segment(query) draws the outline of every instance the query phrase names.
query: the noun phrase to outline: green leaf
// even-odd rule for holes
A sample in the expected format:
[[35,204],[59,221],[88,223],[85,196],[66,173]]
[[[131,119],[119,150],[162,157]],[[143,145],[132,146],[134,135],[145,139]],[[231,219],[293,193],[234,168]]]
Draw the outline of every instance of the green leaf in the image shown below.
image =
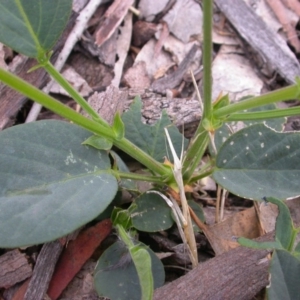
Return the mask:
[[171,215],[171,210],[162,197],[157,194],[153,193],[144,193],[136,199],[134,203],[135,207],[132,211],[132,221],[133,227],[141,231],[150,232],[155,232],[165,230],[171,227],[174,223],[173,219]]
[[223,96],[221,95],[220,99],[218,96],[218,98],[213,104],[213,110],[216,110],[224,107],[229,105],[230,103],[229,95],[227,94]]
[[266,250],[275,249],[283,249],[281,244],[277,241],[263,242],[258,242],[247,238],[241,237],[237,239],[237,240],[239,244],[245,247],[257,249],[268,249]]
[[38,0],[34,1],[24,0],[0,0],[0,41],[16,51],[26,55],[26,56],[38,58],[40,56],[51,49],[61,34],[68,21],[72,6],[72,0]]
[[[122,172],[126,172],[130,173],[130,171],[127,166],[121,158],[116,152],[112,151],[110,151],[111,156],[113,157],[114,163],[114,169],[116,166],[118,170]],[[138,191],[137,182],[130,179],[126,179],[122,178],[123,179],[119,179],[119,187],[122,189],[124,189],[137,192]]]
[[[200,205],[193,200],[189,200],[188,203],[188,204],[193,210],[197,217],[203,222],[205,222],[205,216],[201,205]],[[192,221],[193,225],[193,228],[195,232],[199,232],[201,231],[194,221]]]
[[294,256],[298,259],[300,260],[300,242],[298,242],[293,252],[293,256]]
[[112,148],[113,144],[113,143],[104,137],[102,137],[97,135],[93,135],[89,137],[83,142],[81,143],[84,145],[88,145],[95,148],[99,150],[109,150]]
[[[215,138],[214,138],[216,149],[219,150],[222,145],[233,133],[234,132],[236,132],[244,127],[249,126],[256,124],[264,124],[268,127],[280,132],[283,130],[285,121],[286,121],[286,118],[278,118],[274,119],[269,119],[265,121],[261,120],[258,121],[232,122],[225,124],[217,130],[216,130],[215,134]],[[271,103],[273,104],[270,104],[254,108],[250,110],[245,110],[248,112],[252,112],[268,110],[273,110],[277,108],[275,104]],[[248,99],[250,97],[246,97],[242,99],[240,101]],[[213,150],[212,152],[210,148],[210,152],[213,153]]]
[[[243,123],[247,126],[250,126],[256,124],[262,123],[271,128],[279,132],[282,132],[284,128],[284,125],[286,121],[286,118],[284,117],[280,118],[268,119],[264,121],[263,120],[255,121],[246,121]],[[251,109],[250,110],[246,110],[246,112],[255,112],[273,110],[277,109],[277,108],[276,104],[272,103],[270,104],[269,104]]]
[[292,220],[289,209],[284,202],[272,197],[269,197],[265,200],[278,206],[279,212],[279,213],[276,220],[275,231],[275,237],[276,241],[280,242],[284,249],[288,250],[292,250],[293,230],[294,230]]
[[296,246],[294,250],[294,251],[299,253],[300,255],[300,241]]
[[270,268],[270,272],[271,276],[270,283],[269,287],[267,289],[268,299],[273,300],[283,300],[281,299],[290,300],[295,300],[300,299],[300,287],[299,283],[300,273],[300,261],[288,252],[284,250],[277,250],[273,253]]
[[136,97],[129,110],[122,115],[122,119],[125,125],[126,130],[125,133],[125,137],[137,146],[153,157],[155,159],[161,162],[163,162],[164,159],[170,152],[169,146],[167,145],[165,137],[164,128],[167,127],[173,144],[177,154],[180,157],[183,141],[186,146],[187,144],[187,140],[183,138],[178,130],[170,121],[166,113],[163,110],[161,119],[157,121],[154,125],[146,125],[141,122],[142,115],[141,114],[142,107],[142,103],[139,97]]
[[117,224],[122,226],[125,230],[132,228],[131,216],[129,215],[131,214],[130,209],[126,210],[119,207],[115,207],[112,211],[111,218],[113,225],[116,226]]
[[[125,300],[140,300],[142,295],[137,272],[134,264],[131,258],[129,251],[124,242],[118,241],[108,248],[102,255],[99,260],[95,271],[94,280],[95,288],[98,294],[112,299]],[[163,266],[161,262],[153,251],[144,245],[146,251],[150,254],[151,260],[151,267],[154,285],[154,288],[158,288],[164,284],[165,275]]]
[[115,116],[114,117],[112,128],[116,136],[116,139],[119,140],[123,139],[125,134],[125,127],[123,122],[119,113],[117,112]]
[[139,283],[140,281],[142,295],[141,299],[144,300],[152,300],[153,298],[153,278],[151,268],[151,258],[149,252],[144,248],[138,245],[137,245],[132,248],[130,252],[131,252],[132,259],[135,265],[139,278]]
[[242,197],[259,200],[265,197],[269,197],[274,196],[280,199],[285,199],[290,197],[294,197],[300,194],[300,187],[299,183],[300,171],[299,165],[300,155],[300,132],[295,132],[279,133],[272,130],[261,124],[257,124],[239,131],[229,138],[220,149],[216,159],[216,168],[213,174],[214,179],[222,186],[231,192]]
[[151,265],[151,260],[150,253],[147,251],[145,246],[139,243],[135,244],[128,233],[127,234],[122,226],[118,225],[116,226],[119,238],[125,243],[129,251],[132,260],[135,266],[138,276],[141,289],[141,300],[152,300],[153,294],[153,279]]
[[75,125],[60,121],[40,121],[5,129],[0,135],[0,247],[17,247],[47,242],[68,234],[96,217],[106,208],[113,199],[117,191],[117,180],[109,173],[110,161],[106,153],[81,144],[91,133]]

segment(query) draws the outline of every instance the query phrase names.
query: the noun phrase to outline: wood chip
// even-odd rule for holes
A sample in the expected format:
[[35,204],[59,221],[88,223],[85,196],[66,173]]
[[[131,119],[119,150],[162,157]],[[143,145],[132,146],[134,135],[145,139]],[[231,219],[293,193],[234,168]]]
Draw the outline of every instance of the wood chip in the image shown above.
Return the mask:
[[294,55],[283,40],[267,27],[263,20],[256,15],[252,10],[244,1],[236,0],[216,0],[215,2],[220,9],[240,34],[248,43],[252,48],[262,55],[262,56],[270,65],[277,72],[289,83],[295,83],[295,77],[300,75],[300,67],[299,63]]
[[56,264],[60,254],[63,249],[63,244],[58,240],[53,242],[44,244],[40,253],[39,254],[34,270],[33,275],[31,279],[27,290],[25,295],[24,300],[43,299],[46,293]]
[[26,255],[21,253],[18,249],[7,252],[0,257],[0,288],[8,288],[19,282],[24,280],[32,275],[32,268],[27,260]]
[[113,119],[116,112],[122,113],[123,111],[124,104],[127,98],[128,93],[125,91],[121,91],[113,85],[107,87],[106,92],[99,92],[101,93],[96,92],[88,98],[88,102],[100,116],[104,119],[109,123],[112,124]]
[[[158,300],[162,299],[167,300],[179,300],[184,299],[195,300],[199,299],[203,300],[222,299],[237,299],[250,300],[263,288],[268,284],[268,268],[269,262],[265,259],[268,254],[267,250],[256,250],[243,247],[239,247],[207,261],[199,265],[194,269],[185,275],[162,287],[155,290],[153,299]],[[268,238],[272,240],[272,235],[268,235],[264,240]]]

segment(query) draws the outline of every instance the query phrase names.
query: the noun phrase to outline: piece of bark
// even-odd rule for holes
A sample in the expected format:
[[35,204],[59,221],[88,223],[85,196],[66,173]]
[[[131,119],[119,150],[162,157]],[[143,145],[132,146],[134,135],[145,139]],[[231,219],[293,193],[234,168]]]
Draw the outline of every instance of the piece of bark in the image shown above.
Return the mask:
[[27,290],[25,295],[24,300],[43,299],[47,291],[52,275],[54,271],[54,268],[61,253],[63,249],[64,244],[58,240],[56,241],[44,244],[40,253],[37,259],[32,278],[31,279]]
[[[13,125],[14,124],[16,115],[21,108],[28,99],[24,96],[4,85],[0,92],[0,130],[2,130]],[[38,88],[42,88],[46,83],[49,77],[44,69],[40,68],[32,72],[28,73],[28,70],[37,64],[36,60],[32,58],[26,59],[18,69],[18,70],[15,74],[23,79]],[[76,15],[74,12],[70,18],[70,19],[64,32],[59,40],[53,50],[54,50],[51,60],[52,64],[55,61],[59,53],[62,48],[67,37],[73,26],[76,19]]]
[[179,85],[183,78],[183,77],[188,70],[191,63],[192,62],[198,48],[196,44],[194,44],[186,56],[180,64],[179,63],[178,69],[171,74],[166,76],[167,77],[160,78],[156,80],[152,83],[151,88],[154,92],[161,93],[166,93],[166,90],[174,88],[178,85]]
[[256,15],[244,1],[236,0],[215,0],[215,2],[222,12],[235,28],[244,40],[268,62],[271,68],[278,72],[288,83],[295,83],[295,77],[300,75],[300,66],[296,58],[287,45],[281,38],[268,28],[261,18]]
[[19,282],[24,280],[32,275],[32,268],[29,263],[27,259],[25,254],[20,253],[18,249],[7,252],[0,257],[0,288],[8,288]]
[[[256,250],[243,247],[239,247],[198,265],[195,269],[185,275],[174,281],[156,290],[153,299],[175,300],[187,299],[192,300],[226,300],[237,299],[250,300],[263,288],[269,284],[269,276],[268,272],[269,260],[266,258],[269,252],[265,250]],[[274,234],[268,234],[257,240],[262,241],[272,240]]]
[[[114,116],[118,112],[121,114],[123,111],[124,104],[127,98],[127,91],[121,91],[113,85],[107,87],[106,91],[102,92],[96,92],[91,95],[88,99],[88,103],[92,106],[97,113],[110,124],[112,124]],[[86,115],[85,113],[82,114]]]
[[98,28],[100,28],[99,29],[95,35],[96,43],[100,47],[104,42],[110,38],[117,28],[120,25],[124,18],[127,13],[129,7],[133,4],[134,0],[115,0],[111,6],[108,9],[104,15],[104,17],[100,20]]
[[124,110],[127,110],[135,97],[140,96],[143,104],[142,111],[143,121],[148,124],[152,124],[159,120],[161,115],[163,108],[175,125],[179,127],[184,125],[186,129],[187,128],[191,127],[194,123],[198,123],[201,117],[201,111],[199,102],[197,99],[177,98],[170,98],[164,97],[158,94],[144,90],[132,89],[128,89],[128,98],[124,105]]

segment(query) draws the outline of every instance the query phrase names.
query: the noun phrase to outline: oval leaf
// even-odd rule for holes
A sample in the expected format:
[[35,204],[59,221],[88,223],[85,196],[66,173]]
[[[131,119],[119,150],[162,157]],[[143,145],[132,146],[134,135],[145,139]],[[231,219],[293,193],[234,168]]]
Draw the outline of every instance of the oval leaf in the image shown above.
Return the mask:
[[38,0],[34,1],[22,0],[0,0],[0,41],[15,50],[27,56],[36,58],[40,55],[50,50],[63,31],[68,21],[72,6],[72,0]]
[[0,133],[0,244],[2,248],[37,244],[53,240],[69,233],[92,220],[104,210],[115,196],[117,189],[117,181],[112,175],[105,171],[110,168],[110,162],[107,153],[80,144],[91,134],[75,125],[60,121],[40,121],[33,123],[12,127]]
[[171,227],[174,223],[173,219],[171,215],[171,210],[162,197],[157,194],[153,193],[144,193],[134,201],[135,208],[132,212],[132,226],[141,231],[150,232],[155,232],[165,230]]
[[[141,290],[139,282],[139,278],[134,264],[132,260],[128,249],[122,241],[118,241],[108,248],[102,255],[99,260],[95,270],[94,281],[96,290],[99,295],[107,297],[111,299],[126,300],[141,300]],[[163,265],[154,252],[150,249],[146,248],[150,255],[151,259],[151,266],[154,284],[154,288],[158,288],[164,284],[164,278],[165,278]]]
[[111,149],[113,145],[112,142],[105,138],[97,135],[93,135],[89,137],[83,142],[81,143],[84,145],[88,145],[93,147],[99,150],[109,150]]
[[267,288],[268,299],[277,300],[283,300],[281,299],[292,300],[299,299],[300,291],[299,279],[300,277],[300,261],[295,257],[288,252],[284,250],[276,250],[273,254],[270,268],[271,278],[269,288]]
[[289,209],[286,204],[278,199],[271,197],[269,197],[265,200],[278,206],[278,208],[279,212],[276,220],[275,235],[276,241],[280,242],[284,249],[288,250],[288,251],[292,250],[293,244],[292,246],[294,232],[292,219],[291,216]]
[[[233,133],[238,131],[246,127],[256,124],[264,124],[269,127],[277,131],[282,132],[284,128],[284,125],[286,121],[286,118],[274,118],[276,119],[258,120],[256,121],[232,122],[225,124],[223,124],[220,128],[216,130],[214,139],[216,148],[218,151],[222,145]],[[250,110],[246,110],[245,112],[251,112],[264,111],[273,110],[277,108],[277,106],[273,103],[254,108]],[[212,150],[210,145],[210,152],[214,154],[213,148]],[[245,100],[249,97],[242,99]]]
[[290,197],[294,197],[300,194],[300,187],[299,183],[300,171],[299,165],[300,155],[300,132],[295,132],[281,133],[273,131],[262,124],[257,124],[239,131],[228,139],[221,148],[217,156],[216,163],[216,168],[213,174],[214,179],[222,186],[231,192],[239,196],[252,199],[260,200],[264,197],[269,197],[273,196],[280,199],[285,199]]

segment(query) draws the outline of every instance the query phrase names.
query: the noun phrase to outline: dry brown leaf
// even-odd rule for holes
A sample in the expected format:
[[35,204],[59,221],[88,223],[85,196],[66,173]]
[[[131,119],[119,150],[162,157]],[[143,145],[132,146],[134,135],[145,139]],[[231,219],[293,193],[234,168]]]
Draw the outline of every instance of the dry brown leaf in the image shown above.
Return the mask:
[[256,96],[260,94],[263,87],[263,82],[257,75],[250,64],[249,60],[244,57],[237,52],[241,51],[235,46],[223,45],[214,60],[213,65],[212,71],[213,81],[213,99],[216,99],[221,92],[224,94],[228,93],[231,101],[236,101],[245,96],[254,95]]
[[80,270],[84,264],[91,256],[95,250],[111,231],[112,227],[112,224],[110,220],[104,220],[89,228],[79,233],[78,237],[74,241],[70,241],[64,251],[57,264],[51,281],[49,285],[48,294],[51,299],[57,299],[62,292],[70,282]]
[[152,1],[146,0],[140,0],[139,3],[138,8],[141,13],[142,17],[145,18],[146,21],[153,21],[156,15],[162,12],[167,5],[169,1],[169,0]]
[[239,246],[239,245],[235,240],[234,242],[234,237],[245,237],[250,239],[259,237],[262,233],[261,229],[255,208],[253,207],[236,213],[230,217],[219,223],[213,225],[207,226],[207,228],[204,232],[208,239],[216,255],[218,255],[230,250]]
[[200,6],[196,1],[192,0],[177,0],[175,4],[166,15],[163,19],[168,25],[169,31],[173,34],[179,39],[185,43],[187,43],[191,40],[192,36],[198,36],[201,40],[202,32],[202,10]]
[[158,26],[157,24],[152,23],[139,20],[138,21],[134,23],[133,30],[133,34],[132,45],[136,47],[139,47],[143,45],[151,39],[157,30]]
[[265,234],[272,231],[276,229],[275,228],[276,219],[278,215],[278,208],[275,204],[268,202],[254,202],[255,206],[261,226]]

